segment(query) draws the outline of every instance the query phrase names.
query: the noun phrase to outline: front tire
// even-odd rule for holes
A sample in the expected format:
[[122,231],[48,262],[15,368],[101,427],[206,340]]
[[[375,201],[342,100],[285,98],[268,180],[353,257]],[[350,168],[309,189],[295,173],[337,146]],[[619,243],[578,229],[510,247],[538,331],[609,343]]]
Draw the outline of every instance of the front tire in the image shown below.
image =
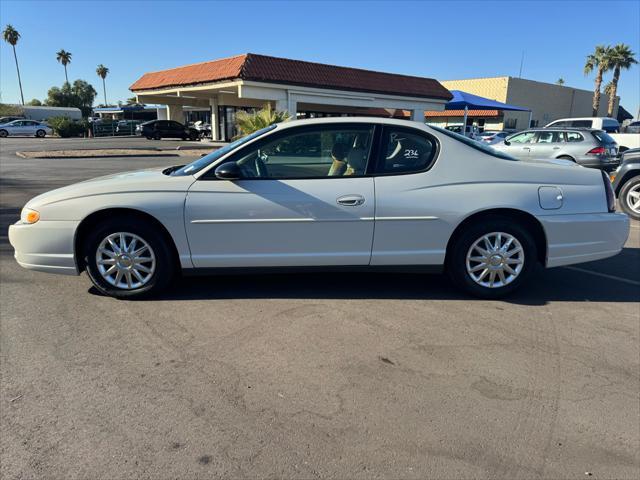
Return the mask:
[[3,129],[4,130],[0,130],[0,137],[5,138],[8,136],[8,131]]
[[162,135],[159,133],[155,133],[153,137],[154,140],[160,140],[162,139]]
[[176,263],[171,250],[158,229],[147,223],[124,219],[113,219],[105,222],[93,230],[87,239],[85,253],[86,270],[95,287],[103,294],[121,299],[141,298],[157,294],[170,284],[176,269]]
[[537,251],[535,242],[532,236],[523,226],[512,219],[497,217],[493,217],[470,225],[459,235],[450,248],[447,264],[447,273],[458,287],[474,296],[485,299],[494,299],[504,297],[519,288],[527,279],[535,267],[537,260]]
[[640,220],[640,175],[638,175],[625,182],[618,196],[621,207],[624,212],[631,217],[637,220]]

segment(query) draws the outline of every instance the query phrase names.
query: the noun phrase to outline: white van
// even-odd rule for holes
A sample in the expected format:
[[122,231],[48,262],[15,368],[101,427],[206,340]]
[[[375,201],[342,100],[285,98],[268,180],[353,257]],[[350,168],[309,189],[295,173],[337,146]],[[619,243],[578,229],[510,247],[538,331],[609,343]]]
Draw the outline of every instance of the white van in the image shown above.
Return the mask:
[[609,117],[581,117],[579,118],[565,118],[556,120],[546,125],[545,128],[554,127],[590,128],[602,130],[608,133],[620,133],[620,125],[618,121]]

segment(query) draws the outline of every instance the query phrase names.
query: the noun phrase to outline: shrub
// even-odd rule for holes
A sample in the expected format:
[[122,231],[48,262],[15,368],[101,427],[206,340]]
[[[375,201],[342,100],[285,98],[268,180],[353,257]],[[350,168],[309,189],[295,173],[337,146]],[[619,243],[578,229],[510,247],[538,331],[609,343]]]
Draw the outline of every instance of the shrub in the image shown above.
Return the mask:
[[56,117],[52,117],[48,119],[48,123],[55,133],[59,136],[65,138],[83,135],[87,129],[86,122],[77,122],[63,116]]
[[263,109],[253,113],[249,113],[244,111],[238,111],[236,114],[236,126],[238,133],[237,138],[247,135],[273,124],[289,120],[291,116],[288,112],[272,110],[270,104],[266,104]]

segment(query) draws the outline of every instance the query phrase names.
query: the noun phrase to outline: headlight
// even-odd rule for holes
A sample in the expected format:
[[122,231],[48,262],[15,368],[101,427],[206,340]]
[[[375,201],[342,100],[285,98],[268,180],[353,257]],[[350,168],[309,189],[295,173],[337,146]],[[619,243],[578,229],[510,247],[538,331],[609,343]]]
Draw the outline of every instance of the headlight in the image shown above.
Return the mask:
[[40,214],[36,211],[28,208],[23,208],[21,212],[21,222],[24,223],[29,224],[33,224],[37,222],[40,218]]

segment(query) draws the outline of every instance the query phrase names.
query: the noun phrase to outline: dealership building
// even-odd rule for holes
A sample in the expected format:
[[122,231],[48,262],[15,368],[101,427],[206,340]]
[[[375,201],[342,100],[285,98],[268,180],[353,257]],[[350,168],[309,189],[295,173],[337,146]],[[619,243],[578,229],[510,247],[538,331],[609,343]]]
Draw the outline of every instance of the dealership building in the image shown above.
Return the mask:
[[441,83],[433,79],[315,63],[247,53],[242,55],[143,74],[130,88],[140,103],[167,105],[166,118],[182,122],[195,112],[200,112],[199,119],[210,120],[214,140],[229,141],[235,134],[235,114],[239,109],[247,110],[261,108],[267,103],[277,110],[286,110],[296,118],[307,118],[338,115],[393,116],[425,121],[424,111],[440,111],[452,96]]
[[[482,129],[492,130],[513,129],[520,130],[531,127],[543,126],[559,118],[592,116],[592,107],[593,91],[506,76],[442,81],[442,85],[451,90],[459,90],[505,103],[524,107],[531,111],[473,110],[468,111],[467,124],[473,124]],[[462,124],[464,111],[426,111],[428,123],[442,126]],[[602,92],[598,116],[606,116],[609,97]],[[616,99],[613,117],[617,117],[619,97]]]

